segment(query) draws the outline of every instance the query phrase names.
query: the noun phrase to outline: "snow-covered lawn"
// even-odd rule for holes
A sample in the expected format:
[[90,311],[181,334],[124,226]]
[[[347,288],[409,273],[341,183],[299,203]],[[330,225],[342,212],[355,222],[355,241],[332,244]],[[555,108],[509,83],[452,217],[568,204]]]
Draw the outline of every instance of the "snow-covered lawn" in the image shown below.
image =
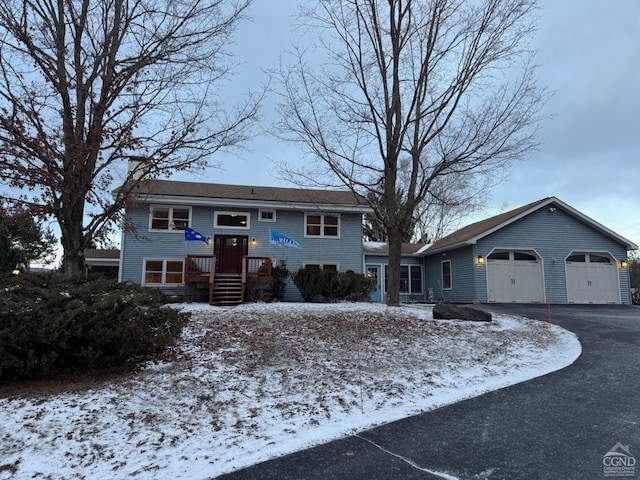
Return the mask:
[[548,373],[571,364],[581,353],[576,337],[563,329],[527,319],[495,316],[492,324],[433,320],[430,306],[390,308],[380,304],[248,304],[232,308],[184,304],[179,307],[194,313],[178,344],[156,360],[143,365],[139,371],[97,386],[48,394],[11,396],[0,399],[0,478],[98,479],[129,478],[142,479],[169,478],[206,479],[267,459]]

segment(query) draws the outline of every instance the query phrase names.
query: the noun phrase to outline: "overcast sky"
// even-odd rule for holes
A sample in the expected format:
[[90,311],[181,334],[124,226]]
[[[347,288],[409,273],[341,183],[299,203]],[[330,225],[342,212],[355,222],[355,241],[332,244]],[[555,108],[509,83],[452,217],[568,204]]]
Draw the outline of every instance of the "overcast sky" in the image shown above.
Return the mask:
[[[526,162],[515,164],[508,178],[494,189],[483,216],[488,216],[550,196],[555,196],[635,243],[640,245],[640,1],[636,0],[549,0],[543,3],[536,43],[540,82],[556,92],[546,108],[554,117],[545,122],[539,134],[540,148]],[[287,48],[297,36],[292,27],[296,1],[292,0],[255,0],[250,10],[253,20],[239,28],[236,52],[243,63],[234,80],[234,90],[257,89],[266,79],[262,71],[276,66],[283,48]],[[224,169],[207,172],[206,181],[220,183],[288,186],[274,172],[273,159],[298,159],[299,155],[294,146],[277,142],[265,136],[259,136],[237,157],[221,155],[216,159],[224,165]],[[268,125],[274,116],[273,104],[266,101],[263,111],[264,126]],[[179,179],[201,181],[202,177],[183,177]]]

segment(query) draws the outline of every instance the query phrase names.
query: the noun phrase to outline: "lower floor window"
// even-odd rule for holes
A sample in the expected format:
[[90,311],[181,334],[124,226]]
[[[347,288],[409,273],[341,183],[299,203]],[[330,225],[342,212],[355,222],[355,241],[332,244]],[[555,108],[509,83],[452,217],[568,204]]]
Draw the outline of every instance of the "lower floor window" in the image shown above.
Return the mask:
[[307,268],[315,268],[321,270],[325,270],[338,271],[338,264],[332,263],[304,263],[304,267]]
[[[422,285],[422,266],[418,265],[400,265],[400,279],[399,292],[402,294],[420,294],[423,292]],[[385,265],[385,287],[388,280],[388,265]]]
[[183,284],[184,261],[180,260],[160,259],[144,260],[144,285],[166,285]]

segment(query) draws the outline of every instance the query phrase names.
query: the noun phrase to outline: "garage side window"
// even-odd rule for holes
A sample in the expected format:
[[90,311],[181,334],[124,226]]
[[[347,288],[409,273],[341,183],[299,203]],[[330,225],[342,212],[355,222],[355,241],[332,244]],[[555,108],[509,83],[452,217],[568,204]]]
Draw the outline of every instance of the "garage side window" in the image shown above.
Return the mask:
[[446,260],[441,262],[442,276],[442,289],[451,289],[452,287],[451,261],[452,260]]

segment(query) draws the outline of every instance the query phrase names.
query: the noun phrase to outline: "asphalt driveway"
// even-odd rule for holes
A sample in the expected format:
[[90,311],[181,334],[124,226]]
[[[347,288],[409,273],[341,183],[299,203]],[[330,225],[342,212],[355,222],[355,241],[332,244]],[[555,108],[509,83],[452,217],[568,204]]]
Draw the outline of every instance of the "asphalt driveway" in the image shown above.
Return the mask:
[[[226,479],[437,479],[444,478],[465,480],[608,479],[640,479],[640,307],[620,306],[564,306],[552,306],[552,321],[577,334],[582,344],[583,353],[574,364],[564,369],[536,379],[360,433],[356,435],[260,464],[220,477]],[[543,305],[493,305],[485,307],[494,312],[514,314],[547,321],[547,307]],[[605,454],[613,450],[619,453],[616,467]],[[612,477],[614,470],[625,475]]]

